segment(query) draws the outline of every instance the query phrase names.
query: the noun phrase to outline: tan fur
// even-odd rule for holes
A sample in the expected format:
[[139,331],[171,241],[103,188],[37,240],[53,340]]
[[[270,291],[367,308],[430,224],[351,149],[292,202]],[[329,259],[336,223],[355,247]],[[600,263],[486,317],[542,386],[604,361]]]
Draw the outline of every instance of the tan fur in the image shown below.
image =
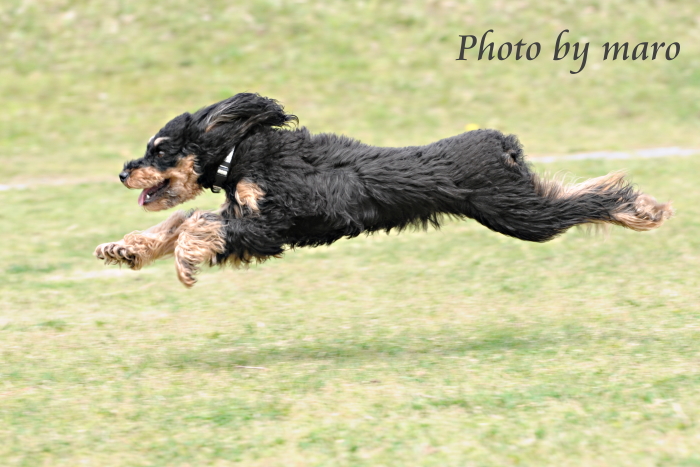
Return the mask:
[[138,168],[132,170],[124,184],[127,188],[134,189],[147,189],[160,183],[165,179],[164,172],[159,171],[154,167],[149,166],[149,167]]
[[596,191],[605,191],[617,188],[624,183],[625,172],[614,172],[607,175],[587,180],[581,183],[565,185],[561,180],[553,179],[543,179],[537,176],[534,177],[535,192],[539,195],[548,198],[554,199],[567,198]]
[[[177,212],[165,221],[145,231],[136,231],[128,234],[120,241],[99,245],[95,251],[95,255],[107,264],[125,264],[136,270],[160,258],[174,254],[178,278],[187,287],[193,286],[195,282],[194,276],[202,263],[216,264],[216,255],[224,251],[223,222],[222,214],[230,209],[232,204],[228,200],[221,207],[218,213],[196,211],[190,215],[182,211]],[[201,192],[201,188],[196,182],[197,175],[194,169],[194,156],[187,156],[177,167],[161,172],[152,167],[134,169],[127,180],[127,185],[131,188],[149,188],[160,183],[167,178],[171,179],[168,190],[174,190],[180,202],[193,198]],[[233,209],[235,217],[242,217],[245,211],[252,214],[259,212],[258,202],[263,198],[264,193],[257,184],[245,179],[237,184]],[[224,263],[238,267],[255,262],[264,262],[267,258],[246,253],[241,257],[231,257]],[[167,208],[172,198],[166,196],[145,206],[148,210],[157,210]]]
[[173,253],[175,248],[175,242],[180,232],[180,228],[187,218],[187,213],[179,210],[163,222],[144,231],[135,231],[128,234],[120,241],[102,244],[95,249],[95,256],[105,260],[105,264],[125,264],[132,269],[137,270],[158,259]]
[[228,198],[220,207],[218,212],[224,215],[232,213],[234,218],[240,219],[246,214],[257,214],[259,210],[258,202],[263,198],[265,194],[257,184],[246,179],[242,179],[237,185],[234,195],[236,202],[232,203]]
[[666,203],[659,203],[654,197],[644,194],[640,194],[635,201],[633,206],[623,211],[614,214],[614,217],[618,224],[636,231],[645,231],[654,229],[659,227],[674,214],[674,212],[670,202]]
[[223,236],[223,219],[217,214],[204,211],[196,211],[190,215],[183,211],[178,211],[165,221],[143,232],[137,231],[127,234],[121,241],[99,245],[95,251],[95,256],[104,260],[106,264],[125,264],[132,269],[137,270],[159,258],[174,254],[178,277],[185,286],[190,287],[196,282],[194,276],[198,271],[198,265],[202,263],[216,264],[216,255],[223,252],[225,248],[225,240]]
[[169,178],[169,184],[164,193],[160,198],[148,204],[144,205],[144,209],[151,211],[156,211],[167,209],[195,198],[203,191],[201,186],[197,183],[198,175],[195,170],[195,155],[189,155],[181,160],[178,165],[163,172],[159,171],[154,167],[145,167],[132,170],[125,183],[128,188],[139,189],[148,189],[161,183]]
[[[608,222],[638,231],[648,231],[659,227],[674,214],[671,203],[660,203],[652,196],[637,192],[633,203],[621,202],[616,212],[612,213],[613,220]],[[587,193],[613,191],[619,189],[626,183],[624,172],[614,172],[604,176],[595,178],[577,184],[566,185],[558,179],[545,180],[538,177],[534,178],[535,191],[541,196],[555,199],[573,197]],[[595,221],[591,223],[600,223]]]
[[180,229],[180,233],[175,243],[175,262],[179,280],[187,287],[192,287],[196,281],[193,276],[198,272],[198,265],[207,262],[213,265],[216,261],[216,255],[223,252],[225,248],[225,240],[223,236],[223,222],[220,216],[200,211],[196,211],[190,218],[185,221]]
[[243,179],[236,184],[235,199],[241,207],[245,206],[252,212],[258,212],[259,210],[258,201],[263,198],[265,194],[259,186],[250,180]]

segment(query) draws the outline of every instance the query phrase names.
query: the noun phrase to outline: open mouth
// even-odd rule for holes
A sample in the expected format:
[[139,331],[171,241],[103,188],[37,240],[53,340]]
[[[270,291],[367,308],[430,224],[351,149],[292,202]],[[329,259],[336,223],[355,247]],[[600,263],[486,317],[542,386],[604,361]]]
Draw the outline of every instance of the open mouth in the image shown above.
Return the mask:
[[143,190],[139,196],[138,201],[139,205],[142,206],[146,205],[156,200],[164,191],[168,187],[170,180],[166,179],[159,184],[149,188]]

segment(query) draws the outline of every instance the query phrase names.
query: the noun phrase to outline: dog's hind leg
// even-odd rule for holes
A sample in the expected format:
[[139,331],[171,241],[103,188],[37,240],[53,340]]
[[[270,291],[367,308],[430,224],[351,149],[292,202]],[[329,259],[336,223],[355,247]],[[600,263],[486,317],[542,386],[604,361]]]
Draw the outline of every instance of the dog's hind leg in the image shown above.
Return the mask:
[[455,180],[457,185],[469,191],[465,203],[455,203],[449,212],[455,212],[475,219],[492,230],[523,240],[538,242],[548,241],[574,226],[584,224],[613,224],[639,231],[650,230],[661,226],[673,213],[670,203],[659,203],[651,196],[638,191],[619,171],[575,184],[565,184],[555,179],[547,179],[535,173],[527,162],[521,146],[516,137],[512,135],[507,136],[492,130],[479,130],[463,134],[455,140],[458,148],[464,152],[461,171],[456,172],[460,177]]
[[135,231],[128,234],[120,241],[102,244],[97,247],[94,253],[97,258],[104,260],[106,264],[125,264],[133,270],[137,270],[159,258],[172,254],[175,249],[175,243],[180,233],[181,226],[188,219],[189,215],[186,211],[178,211],[161,223],[144,231]]
[[670,203],[659,203],[651,196],[639,191],[625,179],[623,173],[617,172],[575,184],[566,185],[557,180],[546,180],[531,172],[525,172],[520,182],[514,183],[505,183],[489,196],[482,196],[471,201],[476,209],[472,216],[491,229],[520,239],[539,242],[547,241],[574,226],[584,224],[616,224],[639,232],[658,228],[674,214]]
[[565,185],[555,180],[543,180],[533,175],[533,183],[537,194],[547,200],[552,209],[560,210],[559,221],[563,226],[587,223],[599,224],[606,223],[618,225],[637,231],[645,231],[658,228],[674,214],[671,203],[659,203],[653,196],[640,192],[626,180],[623,172],[614,172],[604,176],[587,180],[577,184]]

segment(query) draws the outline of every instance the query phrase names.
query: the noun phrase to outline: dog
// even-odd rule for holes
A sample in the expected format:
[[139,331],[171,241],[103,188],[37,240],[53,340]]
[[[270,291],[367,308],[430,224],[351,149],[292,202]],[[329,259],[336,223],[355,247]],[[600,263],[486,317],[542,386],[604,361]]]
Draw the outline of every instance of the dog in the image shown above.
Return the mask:
[[97,246],[95,256],[109,264],[125,264],[135,271],[162,257],[173,255],[179,280],[190,288],[201,264],[241,266],[279,256],[288,248],[327,245],[343,237],[396,229],[438,227],[444,217],[471,218],[501,234],[532,242],[546,242],[576,225],[609,223],[640,231],[657,228],[674,214],[670,203],[660,203],[635,189],[619,172],[569,185],[540,177],[528,165],[517,137],[494,130],[474,130],[426,145],[399,148],[375,147],[339,134],[312,134],[304,127],[298,128],[298,117],[286,113],[278,101],[251,93],[241,93],[210,106],[175,117],[148,141],[144,157],[126,163],[118,178],[128,188],[142,190],[137,201],[147,211],[165,210],[194,198],[206,189],[225,193],[226,200],[218,211],[177,211],[157,226],[127,234],[122,240]]

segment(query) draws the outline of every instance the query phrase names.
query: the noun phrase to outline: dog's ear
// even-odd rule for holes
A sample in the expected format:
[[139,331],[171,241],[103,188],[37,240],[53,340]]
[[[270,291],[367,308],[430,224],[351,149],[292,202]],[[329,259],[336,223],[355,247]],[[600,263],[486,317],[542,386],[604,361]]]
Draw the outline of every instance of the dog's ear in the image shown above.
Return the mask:
[[298,118],[294,115],[286,114],[283,107],[275,100],[251,93],[241,93],[199,111],[196,116],[200,126],[206,133],[216,128],[231,123],[238,124],[234,131],[241,137],[255,126],[262,125],[274,127],[281,127],[293,122],[298,123]]

